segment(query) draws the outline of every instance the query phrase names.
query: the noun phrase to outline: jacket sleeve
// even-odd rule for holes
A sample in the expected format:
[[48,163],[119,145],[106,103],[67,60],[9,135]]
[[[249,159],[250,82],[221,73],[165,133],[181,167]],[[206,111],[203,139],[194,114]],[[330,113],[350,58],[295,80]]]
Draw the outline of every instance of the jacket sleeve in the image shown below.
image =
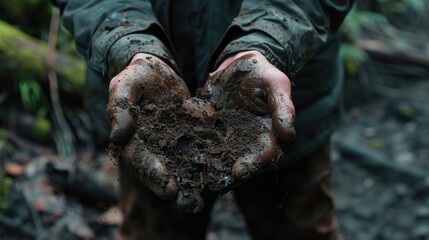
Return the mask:
[[63,25],[73,34],[78,50],[86,59],[90,67],[104,75],[108,74],[109,78],[115,75],[124,68],[135,54],[139,52],[150,53],[156,55],[171,65],[177,71],[177,67],[171,57],[170,48],[163,43],[170,43],[164,31],[153,13],[152,6],[149,0],[53,0],[53,4],[60,8]]
[[224,59],[236,53],[247,50],[257,50],[266,56],[269,61],[289,76],[293,78],[302,67],[329,42],[330,38],[337,32],[343,20],[353,5],[353,0],[270,0],[266,1],[252,0],[243,0],[240,12],[229,27],[226,32],[218,50],[221,51],[215,63],[215,67],[219,66]]

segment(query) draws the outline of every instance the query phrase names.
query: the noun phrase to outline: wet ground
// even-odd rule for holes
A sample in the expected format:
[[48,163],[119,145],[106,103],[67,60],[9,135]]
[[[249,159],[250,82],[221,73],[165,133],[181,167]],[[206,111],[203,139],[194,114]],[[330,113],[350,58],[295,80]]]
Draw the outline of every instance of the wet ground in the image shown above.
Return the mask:
[[[426,69],[412,68],[405,66],[380,66],[373,63],[366,66],[354,84],[353,89],[346,91],[342,122],[341,126],[333,137],[334,181],[335,206],[337,211],[340,240],[429,240],[429,108],[426,101],[429,91],[429,75]],[[90,157],[80,156],[77,171],[69,164],[59,160],[57,156],[41,145],[28,144],[24,139],[11,136],[6,140],[0,141],[0,150],[2,170],[13,182],[10,188],[10,193],[0,214],[0,239],[48,239],[49,235],[60,239],[110,239],[116,225],[121,219],[118,209],[112,204],[117,200],[112,191],[117,185],[117,177],[115,168],[104,153]],[[239,211],[236,206],[232,195],[226,194],[215,203],[207,240],[246,240],[251,239],[246,230],[246,226]],[[82,182],[98,183],[93,186]],[[5,177],[0,182],[5,183]]]
[[341,239],[348,240],[396,240],[429,239],[429,108],[426,103],[429,95],[429,77],[427,73],[417,76],[417,71],[405,71],[412,68],[405,66],[381,66],[376,63],[369,63],[360,76],[362,91],[368,92],[367,96],[361,99],[366,103],[359,107],[352,107],[345,111],[342,128],[334,135],[334,163],[335,203],[339,219]]
[[[381,66],[371,61],[362,70],[351,91],[346,92],[342,123],[340,127],[333,137],[334,183],[335,204],[338,220],[340,240],[429,240],[429,108],[426,103],[429,93],[429,75],[426,70],[410,71],[408,66]],[[215,205],[209,240],[232,239],[251,239],[247,232],[242,218],[234,203],[233,195],[226,195]],[[392,75],[386,74],[387,69]],[[416,72],[423,73],[416,76]]]

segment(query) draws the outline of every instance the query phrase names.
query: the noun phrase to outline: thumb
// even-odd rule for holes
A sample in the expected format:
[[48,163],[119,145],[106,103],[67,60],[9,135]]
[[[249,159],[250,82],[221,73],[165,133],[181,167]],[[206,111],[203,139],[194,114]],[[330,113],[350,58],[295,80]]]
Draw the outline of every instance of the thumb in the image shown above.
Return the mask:
[[291,99],[291,84],[289,79],[284,73],[279,70],[275,71],[272,71],[268,74],[272,75],[264,79],[268,79],[270,87],[268,94],[268,105],[271,111],[272,117],[272,123],[273,129],[275,133],[280,140],[288,145],[292,145],[296,142],[295,119],[295,109]]
[[130,112],[130,104],[126,102],[128,100],[124,99],[111,100],[114,103],[110,103],[111,101],[109,97],[108,114],[110,121],[111,125],[110,140],[113,144],[120,145],[124,143],[129,139],[133,132],[135,124],[134,119]]
[[110,141],[115,144],[120,145],[127,141],[133,133],[135,125],[134,118],[131,112],[132,110],[132,106],[135,106],[137,102],[139,80],[132,80],[128,79],[126,74],[121,73],[111,80],[109,88],[109,97],[107,109],[108,116],[110,120],[111,126]]

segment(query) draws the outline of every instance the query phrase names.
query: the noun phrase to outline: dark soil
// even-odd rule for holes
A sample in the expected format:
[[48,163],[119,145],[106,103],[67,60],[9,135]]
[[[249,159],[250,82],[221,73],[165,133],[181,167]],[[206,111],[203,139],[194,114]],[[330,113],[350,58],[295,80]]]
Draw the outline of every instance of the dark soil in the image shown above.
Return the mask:
[[[137,136],[145,145],[141,147],[147,148],[152,153],[167,157],[167,170],[173,175],[181,192],[206,192],[225,193],[237,185],[231,173],[231,169],[235,161],[239,158],[259,147],[256,140],[260,134],[269,130],[262,123],[259,118],[243,109],[231,108],[225,108],[219,109],[215,117],[205,116],[196,117],[182,107],[182,100],[177,100],[172,103],[164,105],[150,104],[142,108],[131,110],[137,113]],[[205,101],[197,98],[190,99],[199,106],[210,104]],[[112,155],[119,156],[116,152]]]

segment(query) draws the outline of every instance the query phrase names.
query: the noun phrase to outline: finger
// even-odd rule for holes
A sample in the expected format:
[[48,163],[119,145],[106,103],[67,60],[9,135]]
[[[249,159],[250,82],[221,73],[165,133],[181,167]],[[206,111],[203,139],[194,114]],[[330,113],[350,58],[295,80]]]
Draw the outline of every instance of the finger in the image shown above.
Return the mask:
[[124,144],[129,138],[132,134],[134,130],[134,117],[130,114],[129,109],[129,104],[126,104],[127,99],[120,99],[122,100],[114,101],[111,105],[109,102],[108,109],[108,114],[110,119],[111,127],[110,140],[113,144],[120,145]]
[[267,132],[260,135],[257,140],[259,148],[252,152],[239,158],[234,164],[232,168],[232,174],[235,180],[240,182],[245,181],[251,176],[265,166],[271,161],[275,154],[276,150],[276,138],[272,132]]
[[178,195],[175,203],[176,203],[177,208],[187,213],[196,213],[201,212],[204,206],[204,201],[200,194],[197,191],[181,190],[178,193]]
[[146,166],[146,171],[143,173],[146,175],[146,179],[145,183],[147,187],[162,199],[174,199],[177,197],[178,189],[177,183],[174,180],[169,174],[167,169],[165,165],[167,161],[165,157],[158,155],[153,154],[148,151],[144,153],[143,162]]
[[111,81],[109,93],[109,98],[107,110],[108,116],[110,120],[111,126],[110,141],[115,144],[120,145],[127,141],[133,132],[134,128],[134,118],[130,112],[130,108],[136,104],[138,96],[138,87],[139,81],[135,80],[129,79],[127,74],[121,74],[121,73]]
[[178,188],[177,184],[170,175],[166,167],[167,158],[152,153],[143,148],[142,147],[143,142],[137,139],[137,137],[133,137],[124,149],[123,152],[123,158],[129,169],[133,171],[137,176],[145,185],[147,188],[163,199],[173,199],[177,198]]
[[111,124],[111,133],[110,138],[113,143],[118,144],[123,144],[132,135],[134,128],[134,119],[130,111],[134,106],[156,103],[162,103],[174,101],[175,97],[185,98],[190,96],[188,89],[182,79],[173,72],[168,66],[161,62],[153,60],[152,58],[134,60],[131,64],[114,78],[110,81],[109,92],[108,113]]
[[280,72],[274,74],[279,76],[273,76],[269,78],[271,87],[269,91],[267,101],[272,114],[272,119],[273,129],[278,138],[282,141],[288,145],[292,145],[296,142],[295,121],[295,110],[294,106],[290,97],[291,88],[290,83],[286,75],[279,71]]

